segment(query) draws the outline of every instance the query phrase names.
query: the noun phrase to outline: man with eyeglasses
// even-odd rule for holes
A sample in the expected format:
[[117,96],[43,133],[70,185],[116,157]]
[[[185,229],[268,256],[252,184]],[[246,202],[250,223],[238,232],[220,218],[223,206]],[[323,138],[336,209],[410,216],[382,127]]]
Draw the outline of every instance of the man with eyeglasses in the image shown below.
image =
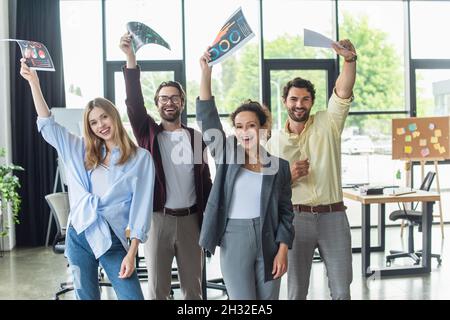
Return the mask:
[[181,116],[185,103],[185,93],[180,83],[171,81],[161,83],[155,93],[154,100],[161,118],[159,126],[146,111],[140,81],[140,69],[137,64],[136,57],[131,45],[131,35],[127,33],[121,37],[119,46],[126,56],[126,66],[122,67],[125,79],[127,111],[138,145],[149,150],[153,157],[156,171],[153,216],[148,240],[144,245],[144,252],[148,273],[148,298],[161,300],[170,298],[172,274],[172,263],[175,256],[180,287],[185,300],[202,299],[201,281],[202,269],[202,250],[198,243],[203,214],[212,184],[208,165],[203,157],[206,146],[202,139],[201,133],[181,123]]

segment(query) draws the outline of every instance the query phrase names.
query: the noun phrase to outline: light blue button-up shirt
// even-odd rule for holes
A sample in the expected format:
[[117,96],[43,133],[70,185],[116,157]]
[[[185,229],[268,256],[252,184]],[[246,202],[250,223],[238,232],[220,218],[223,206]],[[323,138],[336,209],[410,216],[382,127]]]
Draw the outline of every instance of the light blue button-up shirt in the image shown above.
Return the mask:
[[72,134],[64,127],[55,122],[54,116],[46,117],[38,117],[37,122],[38,129],[46,141],[56,149],[65,166],[69,193],[70,211],[68,222],[72,224],[78,235],[84,231],[90,246],[97,259],[105,253],[111,246],[110,226],[127,251],[128,245],[125,232],[126,228],[130,227],[130,238],[136,238],[143,242],[147,241],[147,234],[150,227],[153,205],[153,199],[155,172],[153,160],[149,152],[141,147],[137,149],[136,155],[132,157],[123,165],[116,165],[120,155],[120,151],[117,147],[112,150],[108,175],[109,189],[101,198],[92,193],[91,175],[93,170],[87,170],[84,165],[85,155],[85,146],[83,138]]

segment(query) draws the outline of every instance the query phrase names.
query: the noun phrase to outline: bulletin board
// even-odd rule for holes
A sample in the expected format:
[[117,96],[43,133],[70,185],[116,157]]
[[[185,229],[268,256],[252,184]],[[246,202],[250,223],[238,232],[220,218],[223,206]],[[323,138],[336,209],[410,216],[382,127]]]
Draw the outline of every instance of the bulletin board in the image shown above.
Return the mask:
[[428,160],[445,159],[450,159],[450,143],[449,138],[450,116],[443,117],[431,117],[392,119],[392,159],[399,159]]

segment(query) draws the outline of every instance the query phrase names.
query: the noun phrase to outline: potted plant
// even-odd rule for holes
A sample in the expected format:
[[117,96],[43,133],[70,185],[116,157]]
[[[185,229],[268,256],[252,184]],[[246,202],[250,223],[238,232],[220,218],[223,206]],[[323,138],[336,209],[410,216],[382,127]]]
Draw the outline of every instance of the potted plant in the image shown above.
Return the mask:
[[[8,235],[9,226],[7,221],[4,221],[4,214],[9,204],[11,205],[12,213],[12,219],[13,223],[19,223],[18,215],[20,208],[21,203],[21,199],[18,193],[18,189],[20,188],[20,183],[18,177],[13,174],[15,170],[23,171],[24,169],[22,167],[12,164],[0,164],[0,212],[1,216],[0,225],[0,239]],[[6,153],[4,149],[0,147],[0,158],[5,157]]]

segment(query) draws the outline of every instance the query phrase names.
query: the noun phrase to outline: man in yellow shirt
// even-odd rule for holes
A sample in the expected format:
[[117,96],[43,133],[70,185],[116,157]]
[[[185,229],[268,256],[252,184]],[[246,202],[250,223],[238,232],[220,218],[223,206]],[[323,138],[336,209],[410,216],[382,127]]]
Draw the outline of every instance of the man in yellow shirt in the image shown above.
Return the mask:
[[356,74],[356,51],[350,40],[342,40],[333,45],[333,49],[344,58],[342,71],[337,80],[326,111],[320,111],[310,116],[315,97],[315,87],[310,81],[300,78],[289,81],[283,90],[283,101],[289,116],[284,129],[273,134],[266,146],[270,153],[290,161],[292,178],[292,199],[295,215],[294,221],[295,233],[293,248],[289,251],[288,262],[288,299],[306,299],[308,291],[310,274],[314,251],[318,248],[327,270],[328,282],[332,299],[350,299],[350,286],[352,279],[352,260],[350,228],[344,207],[341,183],[341,135],[353,96],[353,90]]

